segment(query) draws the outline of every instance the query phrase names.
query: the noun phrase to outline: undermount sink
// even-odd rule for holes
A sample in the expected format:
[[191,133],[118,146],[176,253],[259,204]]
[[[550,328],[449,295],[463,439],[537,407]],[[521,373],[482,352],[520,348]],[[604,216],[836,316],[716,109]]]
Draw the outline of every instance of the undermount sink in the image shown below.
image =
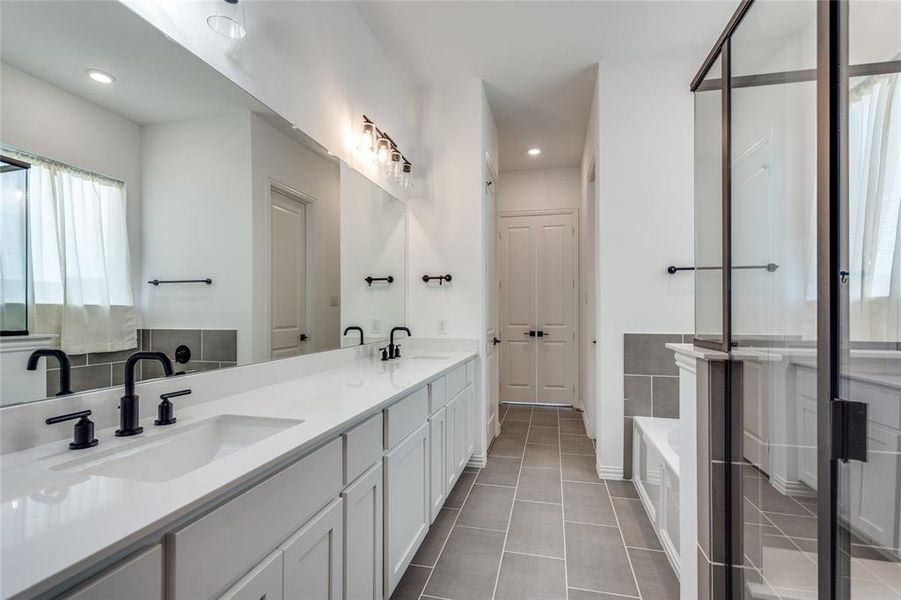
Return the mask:
[[438,355],[420,354],[418,355],[414,355],[409,358],[416,360],[446,360],[451,357],[444,355]]
[[150,436],[134,444],[92,454],[84,458],[57,465],[52,469],[73,472],[82,472],[94,475],[138,481],[157,482],[169,481],[202,467],[296,425],[301,424],[303,420],[232,415],[221,415],[163,433]]

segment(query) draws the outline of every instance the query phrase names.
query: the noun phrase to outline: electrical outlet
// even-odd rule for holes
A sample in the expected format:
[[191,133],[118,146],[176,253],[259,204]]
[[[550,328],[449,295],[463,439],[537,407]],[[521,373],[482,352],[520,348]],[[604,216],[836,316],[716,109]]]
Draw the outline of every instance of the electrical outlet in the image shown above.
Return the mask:
[[382,322],[380,318],[373,318],[371,321],[371,334],[378,334],[382,333]]
[[448,324],[447,319],[439,319],[438,322],[438,333],[441,334],[447,334],[448,330]]

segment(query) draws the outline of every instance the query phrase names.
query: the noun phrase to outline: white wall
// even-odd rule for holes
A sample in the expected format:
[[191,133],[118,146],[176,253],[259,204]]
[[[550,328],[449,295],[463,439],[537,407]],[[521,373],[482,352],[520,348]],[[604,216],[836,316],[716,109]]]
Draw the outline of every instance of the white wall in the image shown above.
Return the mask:
[[139,125],[115,113],[96,105],[7,64],[0,63],[0,85],[4,99],[0,106],[0,142],[31,153],[68,164],[125,182],[130,261],[132,266],[136,303],[140,302],[141,228],[141,130]]
[[226,115],[144,126],[142,130],[144,260],[141,279],[213,279],[213,285],[144,285],[142,325],[148,328],[237,329],[238,363],[249,362],[251,354],[251,217],[251,179],[250,112],[242,111]]
[[[341,331],[351,325],[363,327],[366,342],[387,339],[391,327],[406,324],[406,226],[405,205],[349,167],[341,165]],[[392,283],[377,282],[369,287],[363,280],[368,276],[383,277],[388,275],[395,277]],[[345,345],[357,344],[359,332],[352,332],[341,342]]]
[[506,171],[501,173],[498,190],[498,212],[566,208],[578,209],[580,205],[582,196],[580,167]]
[[340,175],[337,161],[328,159],[295,140],[257,115],[250,115],[250,142],[251,147],[253,236],[252,360],[269,360],[270,354],[269,330],[270,298],[270,238],[269,207],[271,185],[279,185],[312,198],[307,207],[308,280],[313,282],[307,314],[311,337],[305,350],[309,352],[339,347],[340,306],[333,306],[332,297],[340,297]]
[[597,181],[599,202],[599,275],[597,304],[599,369],[598,374],[599,408],[597,419],[599,472],[608,477],[621,476],[623,455],[623,333],[628,332],[693,332],[693,280],[691,274],[668,275],[665,266],[675,263],[692,264],[693,252],[693,101],[688,85],[700,61],[696,53],[670,54],[602,63],[599,68],[598,129],[587,136],[586,149],[591,147],[596,134],[599,146]]
[[128,7],[221,72],[339,157],[371,178],[397,197],[404,198],[405,191],[389,181],[355,150],[355,138],[365,113],[390,134],[414,165],[414,174],[422,167],[414,150],[419,123],[417,94],[412,80],[390,61],[351,2],[242,2],[248,35],[240,41],[228,40],[212,31],[206,24],[206,17],[220,6],[222,0],[201,0],[193,2],[169,2],[162,0],[122,0]]

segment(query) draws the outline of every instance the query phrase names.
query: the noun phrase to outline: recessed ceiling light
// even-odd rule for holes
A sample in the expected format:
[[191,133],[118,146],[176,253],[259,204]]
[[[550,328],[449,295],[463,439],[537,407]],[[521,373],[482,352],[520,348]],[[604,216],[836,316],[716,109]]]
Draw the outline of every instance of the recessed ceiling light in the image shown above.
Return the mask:
[[89,69],[85,71],[89,77],[94,81],[98,83],[105,84],[111,84],[115,82],[116,78],[110,74],[100,70],[96,69]]
[[527,153],[531,156],[537,156],[541,154],[541,149],[536,147],[535,147],[528,149]]

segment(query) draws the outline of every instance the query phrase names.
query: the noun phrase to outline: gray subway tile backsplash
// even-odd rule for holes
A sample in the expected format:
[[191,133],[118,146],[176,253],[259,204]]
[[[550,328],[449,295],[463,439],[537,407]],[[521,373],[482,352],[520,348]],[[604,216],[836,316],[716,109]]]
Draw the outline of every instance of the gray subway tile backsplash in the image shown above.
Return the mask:
[[674,361],[674,353],[665,347],[665,343],[682,343],[683,338],[682,334],[639,334],[625,333],[624,338],[624,375],[640,374],[645,375],[678,375],[678,370]]
[[237,330],[202,330],[202,342],[200,354],[197,359],[207,362],[213,361],[218,362],[235,362],[237,359]]
[[182,345],[186,346],[190,349],[192,360],[201,360],[201,338],[202,334],[200,329],[150,329],[150,350],[166,353],[170,358],[174,356],[176,348]]
[[653,376],[653,409],[652,414],[654,417],[679,418],[679,378],[667,376]]
[[[70,387],[73,392],[80,392],[93,389],[111,387],[111,364],[106,364],[71,367],[70,376]],[[60,391],[59,386],[59,370],[48,370],[46,374],[47,390],[47,397],[54,396]]]
[[652,416],[652,408],[653,378],[648,376],[634,375],[624,375],[624,393],[625,397],[624,410],[624,416]]

